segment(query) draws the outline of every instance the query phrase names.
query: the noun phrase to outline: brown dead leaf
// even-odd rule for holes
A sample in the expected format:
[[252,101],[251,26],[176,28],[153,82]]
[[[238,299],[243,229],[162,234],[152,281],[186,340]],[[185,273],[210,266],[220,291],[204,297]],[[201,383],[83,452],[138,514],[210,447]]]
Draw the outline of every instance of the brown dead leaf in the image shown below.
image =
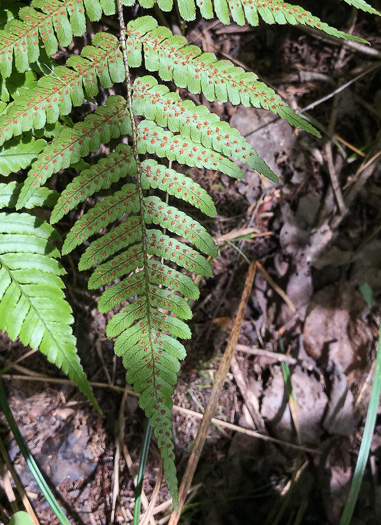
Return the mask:
[[371,339],[371,333],[366,324],[362,320],[360,316],[366,304],[359,293],[346,283],[339,283],[325,287],[316,293],[313,298],[306,320],[303,333],[305,350],[316,360],[328,359],[339,363],[347,374],[353,370],[363,370],[367,363],[367,354]]

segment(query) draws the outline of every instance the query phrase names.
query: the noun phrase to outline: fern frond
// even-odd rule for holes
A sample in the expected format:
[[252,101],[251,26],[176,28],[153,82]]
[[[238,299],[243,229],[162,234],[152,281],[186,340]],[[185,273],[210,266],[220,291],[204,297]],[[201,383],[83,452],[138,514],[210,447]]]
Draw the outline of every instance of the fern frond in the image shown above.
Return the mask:
[[[176,471],[174,460],[171,415],[173,387],[177,380],[177,373],[180,367],[179,360],[184,359],[186,354],[184,346],[177,340],[151,325],[160,323],[166,331],[174,326],[167,322],[168,315],[162,321],[152,316],[149,308],[144,308],[144,302],[138,314],[137,324],[132,327],[123,330],[123,323],[118,324],[110,322],[107,328],[107,336],[119,335],[114,347],[116,354],[122,356],[124,365],[127,369],[127,380],[134,385],[134,389],[141,394],[139,403],[151,421],[163,459],[168,485],[174,500],[174,504],[177,505],[177,494]],[[159,312],[154,312],[159,316]]]
[[138,126],[137,147],[139,153],[153,153],[162,158],[164,157],[190,166],[195,166],[220,171],[235,178],[241,178],[244,176],[242,171],[236,164],[220,153],[216,153],[211,149],[205,148],[198,143],[193,142],[191,139],[185,140],[180,136],[172,133],[158,126],[153,121],[143,121]]
[[67,236],[62,249],[62,254],[67,254],[95,233],[104,227],[113,222],[117,219],[128,213],[139,211],[139,203],[135,184],[125,184],[120,191],[111,196],[106,198],[98,203],[78,220]]
[[193,94],[202,92],[209,101],[218,100],[222,102],[229,101],[233,104],[241,104],[270,110],[294,126],[299,127],[319,137],[319,132],[305,120],[288,107],[276,93],[257,78],[256,74],[246,72],[241,68],[233,65],[230,61],[224,60],[219,61],[213,53],[203,53],[197,46],[189,45],[183,36],[174,36],[167,28],[158,26],[157,21],[148,15],[129,23],[126,30],[128,59],[131,67],[139,67],[142,63],[142,53],[144,56],[146,68],[150,71],[158,71],[160,77],[165,81],[173,80],[178,87],[188,88]]
[[191,204],[210,217],[215,217],[217,213],[213,201],[206,191],[189,177],[165,166],[159,164],[153,160],[145,160],[141,165],[141,180],[143,189],[153,188],[157,188],[170,194]]
[[54,55],[58,50],[58,45],[67,46],[72,42],[74,36],[82,36],[86,31],[86,23],[85,12],[91,21],[99,20],[103,13],[107,15],[115,13],[115,0],[84,0],[36,0],[32,0],[32,7],[22,7],[19,12],[19,19],[12,20],[5,25],[4,29],[0,31],[0,73],[3,78],[11,76],[13,60],[19,73],[26,71],[29,65],[37,61],[40,55],[40,44],[42,43],[48,56]]
[[[336,37],[354,41],[367,42],[363,39],[341,31],[323,22],[317,17],[299,6],[286,3],[282,0],[177,0],[179,11],[182,18],[188,22],[196,19],[196,4],[203,18],[210,19],[216,17],[225,25],[230,24],[230,16],[238,25],[242,26],[248,23],[253,26],[258,26],[260,17],[266,24],[279,24],[304,25],[315,28]],[[349,4],[370,13],[381,14],[362,0],[342,0]],[[158,6],[163,11],[171,11],[173,6],[173,0],[158,0]],[[144,8],[152,8],[156,0],[140,0],[139,5]],[[126,5],[134,5],[136,0],[129,0]]]
[[160,225],[170,231],[185,238],[206,254],[212,257],[216,257],[217,253],[216,247],[212,238],[205,228],[198,223],[198,222],[176,208],[168,205],[159,198],[154,196],[144,198],[144,219],[147,224],[155,224]]
[[[0,208],[15,208],[22,187],[22,183],[17,183],[15,180],[7,184],[0,183]],[[40,187],[32,196],[29,200],[25,208],[30,209],[37,207],[46,206],[50,207],[54,206],[57,201],[59,193],[54,190],[50,190],[46,187]]]
[[5,114],[0,116],[0,145],[12,137],[33,129],[40,129],[47,123],[55,123],[60,116],[69,114],[73,106],[79,106],[83,104],[85,96],[91,98],[99,92],[98,79],[105,89],[111,87],[114,82],[122,82],[124,78],[122,56],[117,38],[111,34],[100,33],[95,36],[92,42],[99,47],[87,46],[82,50],[81,56],[71,56],[66,63],[71,67],[58,66],[53,70],[54,76],[45,76],[38,81],[36,88],[28,90],[25,94],[17,98]]
[[148,119],[153,120],[162,126],[168,127],[172,132],[179,132],[182,137],[191,139],[195,142],[200,143],[207,148],[211,148],[235,159],[245,163],[274,182],[278,182],[278,178],[261,158],[253,148],[240,134],[236,129],[230,127],[228,123],[222,121],[215,113],[211,113],[205,106],[196,106],[191,100],[182,100],[178,93],[172,93],[165,85],[159,85],[155,78],[150,75],[136,79],[133,86],[133,107],[135,115],[143,115]]
[[129,146],[125,144],[120,144],[116,149],[114,153],[110,154],[106,159],[102,159],[95,165],[88,169],[82,171],[66,188],[54,209],[51,216],[51,224],[55,223],[76,206],[90,196],[103,189],[109,188],[111,184],[128,175],[132,176],[136,174],[136,163]]
[[99,408],[82,368],[77,354],[71,326],[73,321],[71,309],[65,298],[62,290],[64,286],[60,276],[66,272],[56,259],[60,254],[51,241],[59,240],[59,236],[49,224],[28,214],[0,213],[0,329],[8,334],[13,341],[18,336],[23,344],[39,350],[47,356],[48,360],[63,370],[97,408]]
[[0,175],[8,176],[12,173],[16,173],[21,169],[27,169],[33,161],[43,149],[46,145],[46,141],[42,139],[35,140],[32,136],[23,138],[22,140],[14,139],[8,142],[2,147],[0,147]]
[[122,223],[118,225],[110,232],[106,234],[99,240],[93,241],[82,256],[80,260],[79,267],[80,270],[85,270],[90,269],[92,265],[99,264],[106,260],[117,252],[142,239],[142,230],[139,216],[131,216]]
[[97,107],[94,113],[87,116],[84,121],[75,124],[73,128],[65,128],[43,151],[31,167],[21,192],[17,207],[22,208],[31,197],[34,191],[44,183],[53,174],[77,162],[91,152],[96,152],[101,144],[106,144],[113,138],[118,138],[122,134],[127,134],[131,132],[131,125],[126,101],[122,98],[114,95],[108,98],[105,106]]
[[380,16],[381,16],[381,12],[376,10],[376,9],[371,6],[364,0],[342,0],[345,2],[349,5],[366,12]]

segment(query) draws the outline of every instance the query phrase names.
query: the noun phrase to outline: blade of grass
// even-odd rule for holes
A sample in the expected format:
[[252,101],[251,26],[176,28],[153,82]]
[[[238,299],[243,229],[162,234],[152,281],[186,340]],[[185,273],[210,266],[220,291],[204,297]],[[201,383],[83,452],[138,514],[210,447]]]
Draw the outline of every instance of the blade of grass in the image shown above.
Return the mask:
[[364,475],[366,464],[368,459],[374,431],[381,391],[381,325],[380,330],[376,362],[375,374],[366,420],[363,436],[352,482],[348,499],[341,518],[340,525],[349,525],[353,514]]
[[144,475],[145,470],[147,461],[148,454],[152,433],[152,427],[148,418],[143,439],[143,443],[140,461],[139,466],[137,483],[135,493],[135,499],[133,521],[133,525],[139,525],[141,509],[141,497]]
[[9,406],[5,392],[1,380],[0,381],[0,407],[4,414],[11,430],[22,454],[24,457],[27,465],[50,507],[59,521],[61,525],[70,525],[70,523],[51,491],[46,481],[29,450],[20,432]]

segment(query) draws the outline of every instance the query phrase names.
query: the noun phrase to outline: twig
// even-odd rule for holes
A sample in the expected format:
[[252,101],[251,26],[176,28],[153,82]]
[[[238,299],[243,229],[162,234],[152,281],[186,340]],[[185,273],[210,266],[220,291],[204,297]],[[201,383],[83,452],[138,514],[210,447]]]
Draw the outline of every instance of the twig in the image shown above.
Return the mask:
[[261,263],[260,264],[257,260],[256,264],[258,269],[262,274],[269,284],[274,290],[284,301],[290,309],[292,312],[296,312],[296,307],[288,296],[275,282],[264,268]]
[[259,411],[259,405],[258,401],[253,392],[250,392],[247,387],[246,382],[243,375],[238,362],[234,355],[231,362],[231,369],[236,383],[240,391],[244,401],[252,417],[257,430],[261,432],[266,433],[264,421]]
[[147,525],[149,521],[153,518],[156,500],[158,496],[160,489],[163,477],[164,470],[163,469],[163,461],[164,460],[160,459],[160,463],[158,476],[156,482],[151,498],[149,505],[145,513],[142,518],[140,525]]
[[231,334],[226,349],[216,376],[208,404],[205,411],[184,475],[179,491],[179,504],[177,513],[173,512],[170,519],[169,525],[176,525],[179,520],[183,506],[195,472],[203,447],[213,414],[216,408],[221,391],[232,360],[238,339],[247,303],[250,296],[256,269],[256,262],[250,264],[241,300]]
[[376,63],[366,69],[361,73],[345,83],[330,93],[314,102],[308,105],[296,113],[301,114],[305,112],[309,111],[313,109],[317,106],[321,104],[334,97],[365,76],[378,69],[381,67],[381,63]]
[[116,503],[119,492],[120,458],[121,447],[123,449],[124,435],[124,428],[125,424],[124,415],[125,405],[127,397],[128,392],[125,387],[124,391],[120,406],[118,419],[117,424],[117,429],[115,443],[114,468],[114,477],[112,497],[112,508],[110,520],[110,524],[112,525],[115,519]]
[[242,352],[256,356],[269,358],[277,362],[285,362],[291,365],[296,365],[298,364],[308,369],[312,369],[312,363],[308,363],[307,361],[298,359],[288,355],[275,352],[258,348],[251,347],[241,344],[237,344],[236,350]]
[[[127,467],[130,473],[135,487],[137,486],[137,474],[134,468],[131,456],[130,455],[127,447],[124,443],[123,448],[123,455],[126,462]],[[149,503],[147,497],[143,489],[142,490],[141,495],[142,505],[144,509],[148,509]],[[154,519],[155,518],[151,518],[151,522],[150,520],[151,525],[155,525],[156,523]],[[128,393],[131,394],[131,390],[128,390]]]

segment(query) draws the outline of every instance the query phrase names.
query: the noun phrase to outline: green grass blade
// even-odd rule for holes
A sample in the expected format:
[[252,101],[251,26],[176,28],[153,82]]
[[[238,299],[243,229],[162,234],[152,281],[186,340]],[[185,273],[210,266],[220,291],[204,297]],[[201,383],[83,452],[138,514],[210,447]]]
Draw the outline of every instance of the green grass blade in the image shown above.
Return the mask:
[[362,482],[373,436],[381,390],[381,325],[380,331],[377,354],[374,380],[368,410],[364,431],[356,466],[352,482],[348,499],[341,518],[340,525],[349,525],[351,521],[352,516],[356,503]]
[[4,414],[11,430],[22,454],[24,457],[27,465],[50,507],[59,521],[60,525],[70,525],[70,523],[51,491],[47,483],[29,450],[20,432],[9,406],[7,399],[1,380],[0,381],[0,407]]
[[149,448],[150,443],[152,434],[152,428],[149,418],[146,425],[145,432],[143,440],[143,444],[139,466],[137,484],[135,492],[135,499],[133,521],[133,525],[139,525],[141,509],[141,495],[144,476],[147,460]]

